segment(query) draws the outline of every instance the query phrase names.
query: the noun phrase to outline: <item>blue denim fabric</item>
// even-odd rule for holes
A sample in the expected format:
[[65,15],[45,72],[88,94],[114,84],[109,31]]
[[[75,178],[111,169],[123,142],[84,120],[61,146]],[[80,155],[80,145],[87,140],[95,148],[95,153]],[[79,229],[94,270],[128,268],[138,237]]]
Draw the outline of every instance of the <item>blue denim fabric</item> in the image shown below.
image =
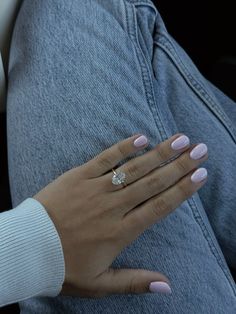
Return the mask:
[[236,170],[234,162],[236,153],[236,104],[203,77],[188,56],[169,34],[156,7],[150,0],[60,0],[56,1],[44,0],[33,1],[25,0],[20,11],[14,31],[10,54],[7,117],[9,168],[11,193],[14,206],[36,193],[51,181],[70,168],[83,164],[108,147],[136,133],[147,134],[151,144],[137,156],[151,149],[158,143],[178,132],[187,134],[193,143],[205,142],[209,149],[209,160],[204,163],[209,173],[208,183],[166,218],[150,227],[120,254],[113,263],[113,267],[141,268],[160,271],[167,275],[171,282],[172,292],[171,296],[149,293],[138,295],[114,295],[99,299],[65,297],[47,298],[33,298],[20,303],[21,313],[130,313],[165,313],[169,314],[218,313],[236,314],[236,287],[228,266],[236,267],[236,183]]

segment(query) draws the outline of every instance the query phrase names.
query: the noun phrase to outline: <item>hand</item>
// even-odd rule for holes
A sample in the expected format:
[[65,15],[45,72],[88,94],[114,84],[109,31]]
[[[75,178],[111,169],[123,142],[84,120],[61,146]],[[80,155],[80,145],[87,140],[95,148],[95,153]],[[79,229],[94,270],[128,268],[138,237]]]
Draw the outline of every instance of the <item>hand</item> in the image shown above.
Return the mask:
[[165,276],[157,272],[139,269],[112,269],[110,266],[119,253],[149,227],[159,221],[170,213],[206,183],[206,169],[197,170],[197,174],[192,176],[195,182],[191,181],[191,176],[198,165],[208,158],[206,144],[200,144],[200,155],[190,158],[190,152],[195,145],[191,147],[189,143],[182,149],[174,150],[170,144],[182,134],[177,134],[167,140],[159,144],[153,149],[142,155],[132,159],[115,170],[126,172],[126,187],[112,184],[113,168],[123,159],[130,155],[147,146],[135,147],[133,143],[139,136],[133,136],[120,142],[105,150],[94,158],[81,166],[72,169],[64,173],[33,197],[44,206],[55,225],[62,242],[65,261],[65,280],[60,294],[83,297],[102,297],[110,294],[129,293],[144,293],[149,292],[149,283],[157,281],[164,282],[163,286],[168,287],[169,281]]

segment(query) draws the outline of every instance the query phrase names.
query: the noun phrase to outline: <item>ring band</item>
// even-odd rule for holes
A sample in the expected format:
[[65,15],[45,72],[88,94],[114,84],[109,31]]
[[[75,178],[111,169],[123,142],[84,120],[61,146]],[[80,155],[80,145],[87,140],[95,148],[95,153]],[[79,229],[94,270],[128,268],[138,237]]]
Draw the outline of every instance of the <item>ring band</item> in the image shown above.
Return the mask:
[[124,187],[128,186],[127,185],[125,182],[126,175],[125,173],[120,171],[121,172],[116,172],[113,168],[112,170],[114,174],[112,178],[112,184],[117,185],[123,184]]

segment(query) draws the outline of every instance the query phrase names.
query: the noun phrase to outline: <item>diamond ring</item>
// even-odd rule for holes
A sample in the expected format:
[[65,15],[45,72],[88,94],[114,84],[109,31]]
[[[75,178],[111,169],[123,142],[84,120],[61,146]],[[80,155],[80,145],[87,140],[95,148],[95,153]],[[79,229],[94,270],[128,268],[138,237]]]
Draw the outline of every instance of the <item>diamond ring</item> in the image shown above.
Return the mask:
[[123,186],[127,186],[125,182],[126,175],[125,173],[120,171],[121,172],[116,172],[113,168],[112,170],[114,174],[112,178],[112,183],[115,185],[119,185],[123,183],[125,185]]

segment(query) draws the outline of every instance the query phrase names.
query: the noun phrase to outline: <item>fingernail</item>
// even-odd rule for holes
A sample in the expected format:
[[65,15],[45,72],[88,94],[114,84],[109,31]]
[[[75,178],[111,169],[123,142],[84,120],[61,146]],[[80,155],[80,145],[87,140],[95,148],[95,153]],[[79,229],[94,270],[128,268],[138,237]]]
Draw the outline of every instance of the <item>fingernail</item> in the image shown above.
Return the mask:
[[171,289],[169,285],[165,282],[158,281],[156,282],[151,282],[149,286],[150,293],[151,292],[156,293],[160,293],[171,294]]
[[148,142],[148,140],[146,136],[143,135],[139,137],[134,141],[134,146],[136,147],[140,147],[144,145]]
[[172,149],[177,150],[181,149],[189,145],[190,141],[188,137],[185,135],[183,135],[177,138],[177,139],[173,141],[171,145]]
[[192,174],[191,179],[192,182],[196,183],[200,182],[206,178],[208,174],[206,169],[204,168],[200,168],[198,169]]
[[190,156],[191,158],[196,160],[201,158],[207,153],[208,149],[206,145],[207,144],[202,143],[200,144],[199,144],[195,147],[193,149],[190,153]]

